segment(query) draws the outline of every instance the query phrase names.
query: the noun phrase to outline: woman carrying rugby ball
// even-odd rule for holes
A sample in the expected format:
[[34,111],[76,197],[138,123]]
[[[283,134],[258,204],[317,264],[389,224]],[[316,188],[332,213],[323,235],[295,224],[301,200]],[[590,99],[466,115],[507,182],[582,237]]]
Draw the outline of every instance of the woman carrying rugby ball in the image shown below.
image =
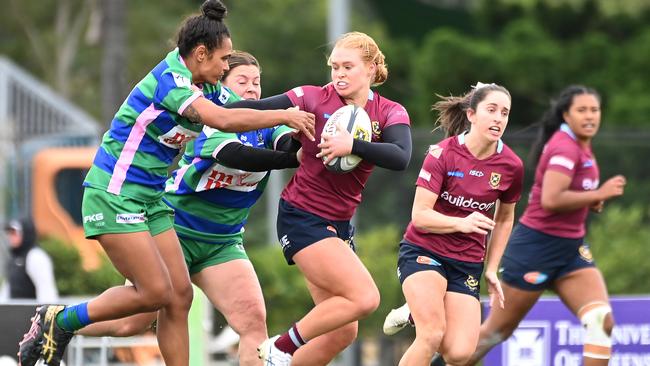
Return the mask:
[[[356,338],[358,325],[357,320],[373,312],[379,306],[379,292],[370,274],[354,252],[350,220],[361,199],[361,193],[374,165],[393,170],[403,170],[407,167],[411,153],[410,119],[404,107],[371,91],[371,87],[385,82],[388,73],[384,56],[373,39],[366,34],[354,32],[343,35],[337,42],[328,59],[331,70],[332,82],[324,86],[305,86],[297,87],[283,94],[258,101],[240,101],[231,106],[267,109],[286,108],[295,106],[316,116],[316,140],[312,141],[301,134],[296,136],[301,142],[303,151],[301,165],[283,192],[278,215],[278,236],[288,264],[296,264],[307,280],[308,288],[316,306],[283,334],[266,340],[260,347],[260,355],[266,365],[325,365]],[[323,140],[319,145],[322,130],[329,116],[348,103],[364,108],[372,122],[372,142],[355,139],[343,128],[334,136],[322,136]],[[343,175],[326,170],[326,164],[332,159],[351,154],[357,155],[364,160],[353,170]]]

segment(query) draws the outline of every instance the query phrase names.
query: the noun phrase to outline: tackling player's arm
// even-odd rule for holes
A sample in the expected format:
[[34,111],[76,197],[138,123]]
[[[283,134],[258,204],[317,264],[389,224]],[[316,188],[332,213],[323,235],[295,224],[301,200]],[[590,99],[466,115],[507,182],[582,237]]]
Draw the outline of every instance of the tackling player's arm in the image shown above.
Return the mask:
[[218,106],[206,98],[200,97],[195,100],[183,111],[182,115],[194,122],[203,124],[225,132],[240,132],[275,126],[279,124],[284,124],[300,131],[313,141],[315,119],[312,113],[291,109],[272,110],[262,111],[244,108],[228,109]]
[[[291,151],[295,146],[290,135],[286,134],[279,138],[277,151],[263,148],[255,148],[236,142],[229,143],[219,150],[214,159],[221,164],[234,169],[238,169],[250,172],[259,172],[277,169],[296,168],[300,165],[296,153],[298,149]],[[299,149],[301,144],[297,144]]]

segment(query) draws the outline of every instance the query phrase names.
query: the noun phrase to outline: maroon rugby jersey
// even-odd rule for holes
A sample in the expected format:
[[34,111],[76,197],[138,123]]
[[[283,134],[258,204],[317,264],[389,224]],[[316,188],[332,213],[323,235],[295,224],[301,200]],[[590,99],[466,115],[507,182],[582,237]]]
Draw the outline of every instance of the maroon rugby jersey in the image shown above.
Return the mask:
[[[305,86],[297,87],[285,93],[290,99],[294,105],[315,115],[315,141],[310,141],[302,135],[300,139],[303,151],[303,156],[300,166],[282,193],[282,198],[298,208],[330,220],[349,220],[353,215],[356,208],[361,200],[361,193],[374,165],[363,160],[353,171],[343,174],[338,174],[327,170],[322,160],[316,157],[320,150],[317,146],[325,123],[331,114],[346,104],[341,98],[331,83],[324,86]],[[404,107],[397,103],[382,97],[377,93],[370,90],[365,110],[369,116],[372,123],[372,142],[382,142],[381,130],[395,124],[410,124],[410,120],[407,112]]]
[[540,157],[536,170],[534,182],[530,195],[528,205],[523,215],[520,219],[521,223],[534,229],[550,235],[574,239],[583,237],[586,231],[585,224],[589,209],[586,207],[567,212],[556,213],[545,210],[541,205],[541,196],[544,173],[548,170],[559,172],[568,176],[572,179],[568,190],[577,191],[595,190],[599,186],[599,170],[594,156],[590,147],[582,147],[568,125],[563,124],[548,141]]
[[[523,163],[513,151],[499,140],[496,153],[485,159],[480,160],[473,156],[464,143],[465,135],[461,134],[446,139],[436,145],[430,147],[417,180],[416,185],[437,194],[437,199],[433,209],[443,215],[458,217],[465,217],[476,211],[492,219],[497,200],[506,203],[514,203],[520,199],[523,181]],[[418,229],[410,222],[403,239],[445,257],[468,262],[483,262],[486,250],[486,235],[475,233],[454,233],[442,234],[425,232]]]

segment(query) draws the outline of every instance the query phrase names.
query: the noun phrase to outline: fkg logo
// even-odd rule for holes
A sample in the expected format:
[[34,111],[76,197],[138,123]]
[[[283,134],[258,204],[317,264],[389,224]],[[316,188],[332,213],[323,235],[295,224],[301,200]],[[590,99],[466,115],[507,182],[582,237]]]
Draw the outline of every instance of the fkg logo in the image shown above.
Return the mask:
[[83,222],[85,223],[102,221],[104,220],[103,213],[99,212],[101,213],[97,213],[89,215],[83,217]]

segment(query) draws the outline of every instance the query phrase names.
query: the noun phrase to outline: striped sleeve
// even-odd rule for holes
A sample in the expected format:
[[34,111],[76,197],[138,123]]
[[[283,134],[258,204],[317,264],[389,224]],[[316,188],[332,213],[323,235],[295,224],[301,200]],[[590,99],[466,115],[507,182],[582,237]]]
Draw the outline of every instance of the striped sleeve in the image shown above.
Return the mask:
[[185,109],[196,99],[203,96],[203,92],[193,88],[189,78],[177,72],[172,71],[162,74],[154,98],[154,102],[169,111],[182,115]]

